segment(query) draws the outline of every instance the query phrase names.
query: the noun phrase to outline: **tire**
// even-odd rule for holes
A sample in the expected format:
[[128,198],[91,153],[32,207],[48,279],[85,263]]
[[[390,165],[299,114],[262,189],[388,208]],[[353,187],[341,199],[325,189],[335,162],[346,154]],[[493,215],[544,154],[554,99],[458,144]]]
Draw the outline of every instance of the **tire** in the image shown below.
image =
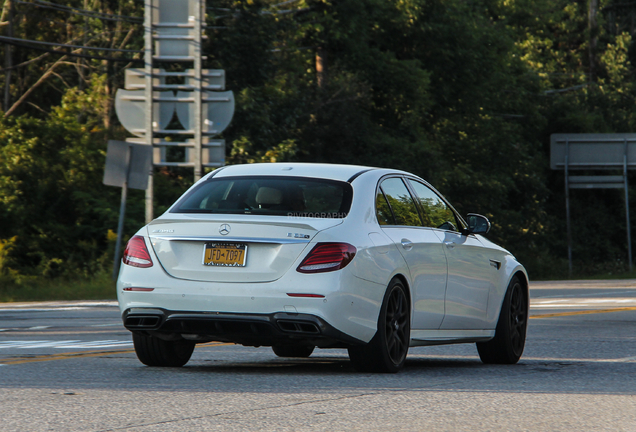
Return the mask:
[[395,278],[389,285],[385,294],[378,320],[378,329],[375,336],[367,345],[359,347],[349,347],[348,351],[350,359],[357,371],[365,372],[395,373],[403,368],[408,351],[410,340],[410,309],[407,292],[402,282]]
[[136,354],[139,360],[144,364],[148,366],[171,367],[180,367],[186,364],[189,360],[193,352],[195,346],[195,342],[184,340],[169,341],[146,335],[137,333],[133,333],[133,341]]
[[279,357],[286,357],[307,358],[313,353],[315,346],[292,345],[277,345],[272,347],[273,352]]
[[486,364],[516,364],[521,357],[524,350],[527,330],[529,305],[527,290],[516,275],[511,281],[506,292],[502,306],[494,338],[487,342],[477,343],[477,348],[481,361]]

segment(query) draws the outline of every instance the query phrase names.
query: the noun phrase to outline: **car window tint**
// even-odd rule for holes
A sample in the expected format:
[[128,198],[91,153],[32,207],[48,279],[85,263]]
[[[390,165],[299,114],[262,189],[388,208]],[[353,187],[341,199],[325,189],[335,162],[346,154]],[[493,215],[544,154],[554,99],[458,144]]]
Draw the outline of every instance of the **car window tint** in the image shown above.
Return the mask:
[[[327,213],[335,213],[339,211],[344,197],[344,190],[340,185],[316,183],[314,184],[308,183],[302,190],[302,195],[297,195],[296,205],[303,206],[305,211],[312,213],[326,212]],[[299,194],[300,190],[295,191]],[[304,197],[304,205],[302,201]]]
[[394,218],[385,196],[379,189],[376,199],[376,213],[378,221],[380,225],[395,225]]
[[390,178],[382,181],[381,188],[385,195],[393,213],[396,225],[421,226],[421,223],[417,209],[413,200],[406,186],[400,178]]
[[246,177],[215,178],[199,184],[182,199],[170,211],[174,213],[213,213],[238,214],[283,215],[296,217],[345,218],[351,205],[353,191],[349,183],[323,179],[309,179],[297,177],[260,176]]
[[456,231],[456,221],[454,213],[439,196],[428,187],[419,182],[408,179],[409,182],[416,194],[419,202],[423,211],[422,217],[425,226],[453,231]]

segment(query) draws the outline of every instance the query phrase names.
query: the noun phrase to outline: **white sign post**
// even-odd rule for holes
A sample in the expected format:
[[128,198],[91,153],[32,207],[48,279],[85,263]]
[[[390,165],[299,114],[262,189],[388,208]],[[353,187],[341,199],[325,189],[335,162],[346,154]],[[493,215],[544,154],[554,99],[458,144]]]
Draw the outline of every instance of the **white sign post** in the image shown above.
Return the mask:
[[108,144],[106,164],[103,181],[105,185],[113,186],[122,188],[120,206],[116,245],[114,254],[113,279],[116,280],[119,270],[119,255],[121,247],[123,232],[127,193],[128,188],[146,190],[148,186],[149,173],[152,166],[152,148],[144,145],[133,144],[126,142],[110,140]]

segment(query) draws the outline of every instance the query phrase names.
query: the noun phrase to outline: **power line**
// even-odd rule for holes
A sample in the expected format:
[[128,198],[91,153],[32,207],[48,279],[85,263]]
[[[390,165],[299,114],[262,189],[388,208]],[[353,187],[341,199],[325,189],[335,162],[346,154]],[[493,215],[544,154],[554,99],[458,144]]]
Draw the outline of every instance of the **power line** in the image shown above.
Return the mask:
[[94,11],[90,11],[48,2],[43,0],[34,0],[31,2],[27,2],[19,0],[13,0],[18,3],[45,9],[50,9],[74,14],[99,19],[113,21],[125,21],[135,23],[143,23],[143,18],[123,15],[110,14]]
[[[261,9],[256,12],[260,15],[284,15],[288,14],[308,11],[313,9],[312,7],[308,7],[297,9],[280,10],[270,11],[265,9],[269,9],[276,8],[296,2],[300,0],[288,0],[277,4],[271,5],[266,8]],[[206,10],[215,10],[225,12],[230,14],[224,15],[214,16],[213,19],[221,19],[231,17],[235,17],[240,16],[243,10],[224,8],[212,7],[207,7]]]
[[117,21],[126,21],[139,23],[143,23],[143,18],[139,17],[129,16],[125,15],[111,14],[95,11],[86,10],[57,4],[49,2],[42,0],[34,0],[34,2],[38,3],[37,7],[48,7],[64,11],[73,11],[78,14],[82,15],[84,14],[106,20]]
[[9,41],[24,42],[43,45],[54,46],[58,46],[77,49],[82,49],[102,51],[120,52],[143,53],[143,50],[138,50],[120,49],[114,48],[94,47],[75,45],[56,43],[50,42],[38,41],[0,36],[0,40]]
[[[65,26],[69,26],[69,21],[60,19],[53,19],[51,14],[47,11],[43,10],[38,12],[29,12],[27,17],[31,20],[38,20],[50,25]],[[113,30],[108,33],[126,32],[128,31],[127,27],[126,29],[117,30]],[[102,31],[100,33],[106,33],[108,32]],[[143,28],[140,25],[139,28]]]
[[[132,58],[116,57],[94,56],[84,54],[74,53],[67,51],[50,49],[39,47],[32,46],[27,43],[22,43],[21,41],[31,42],[33,41],[24,40],[20,39],[10,38],[0,36],[0,40],[2,40],[6,43],[12,45],[30,49],[33,49],[50,53],[90,59],[103,60],[117,61],[122,62],[142,62],[145,60],[143,58],[139,59]],[[61,44],[52,44],[55,45],[66,46]]]
[[[265,8],[261,9],[261,13],[264,9],[275,8],[285,5],[297,2],[298,0],[289,0],[277,4],[271,5]],[[241,12],[238,9],[222,8],[210,6],[205,8],[208,10],[216,10],[226,12]]]

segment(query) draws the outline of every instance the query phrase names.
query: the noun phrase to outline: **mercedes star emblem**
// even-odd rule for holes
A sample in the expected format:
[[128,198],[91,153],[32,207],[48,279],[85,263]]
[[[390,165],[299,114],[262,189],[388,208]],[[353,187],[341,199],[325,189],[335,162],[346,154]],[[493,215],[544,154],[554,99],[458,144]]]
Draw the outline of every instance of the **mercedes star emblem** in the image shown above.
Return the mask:
[[227,235],[230,233],[231,229],[230,225],[228,224],[222,224],[219,229],[219,233],[222,235]]

